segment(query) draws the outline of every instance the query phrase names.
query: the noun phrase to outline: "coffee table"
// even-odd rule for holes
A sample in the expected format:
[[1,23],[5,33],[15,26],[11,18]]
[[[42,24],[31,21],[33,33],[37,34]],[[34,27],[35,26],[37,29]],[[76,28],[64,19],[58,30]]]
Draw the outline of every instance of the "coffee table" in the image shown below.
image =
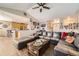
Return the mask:
[[40,46],[35,46],[33,45],[35,41],[31,42],[27,44],[28,52],[30,55],[35,56],[41,56],[46,50],[49,46],[49,40],[44,41],[46,42],[42,42],[44,43]]

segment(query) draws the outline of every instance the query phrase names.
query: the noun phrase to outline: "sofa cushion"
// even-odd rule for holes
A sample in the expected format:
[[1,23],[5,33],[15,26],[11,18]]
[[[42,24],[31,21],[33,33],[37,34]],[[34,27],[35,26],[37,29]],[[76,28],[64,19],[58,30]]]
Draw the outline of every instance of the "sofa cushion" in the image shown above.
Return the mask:
[[79,52],[74,48],[73,49],[72,44],[68,44],[67,42],[60,40],[62,41],[58,41],[60,42],[56,45],[58,46],[55,46],[54,50],[60,51],[60,52],[68,54],[68,55],[79,56]]
[[74,44],[78,49],[79,51],[79,33],[77,36],[76,34],[76,40],[75,38]]

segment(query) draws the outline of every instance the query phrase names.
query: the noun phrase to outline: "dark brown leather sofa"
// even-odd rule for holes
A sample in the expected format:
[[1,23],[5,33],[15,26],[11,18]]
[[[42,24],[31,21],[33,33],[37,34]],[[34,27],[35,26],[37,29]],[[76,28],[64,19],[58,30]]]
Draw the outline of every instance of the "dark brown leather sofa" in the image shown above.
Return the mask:
[[[27,47],[27,43],[31,42],[39,38],[39,35],[36,35],[37,36],[31,37],[28,40],[25,40],[18,43],[17,49],[18,48],[18,50],[20,50],[23,49]],[[23,39],[27,39],[27,38],[23,38]],[[22,39],[22,38],[21,39]]]

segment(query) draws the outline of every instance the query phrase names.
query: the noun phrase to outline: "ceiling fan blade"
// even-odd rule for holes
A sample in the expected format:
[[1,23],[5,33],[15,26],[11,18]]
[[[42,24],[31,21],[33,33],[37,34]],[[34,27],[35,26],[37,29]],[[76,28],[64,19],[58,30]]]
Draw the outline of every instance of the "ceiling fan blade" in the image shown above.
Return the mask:
[[41,6],[41,3],[36,3],[40,6]]
[[40,7],[35,7],[31,9],[36,9]]
[[42,8],[41,7],[40,12],[42,12]]
[[47,4],[46,3],[42,3],[43,6]]
[[50,7],[44,6],[43,7],[43,8],[48,9],[50,9]]

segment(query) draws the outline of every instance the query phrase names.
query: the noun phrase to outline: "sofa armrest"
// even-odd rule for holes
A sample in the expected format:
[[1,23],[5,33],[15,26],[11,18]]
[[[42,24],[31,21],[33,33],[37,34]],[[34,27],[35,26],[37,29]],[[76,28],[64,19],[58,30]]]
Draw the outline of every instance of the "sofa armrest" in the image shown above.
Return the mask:
[[60,41],[54,49],[55,50],[68,54],[68,55],[79,56],[79,52],[75,49],[74,48],[63,43],[60,43]]

